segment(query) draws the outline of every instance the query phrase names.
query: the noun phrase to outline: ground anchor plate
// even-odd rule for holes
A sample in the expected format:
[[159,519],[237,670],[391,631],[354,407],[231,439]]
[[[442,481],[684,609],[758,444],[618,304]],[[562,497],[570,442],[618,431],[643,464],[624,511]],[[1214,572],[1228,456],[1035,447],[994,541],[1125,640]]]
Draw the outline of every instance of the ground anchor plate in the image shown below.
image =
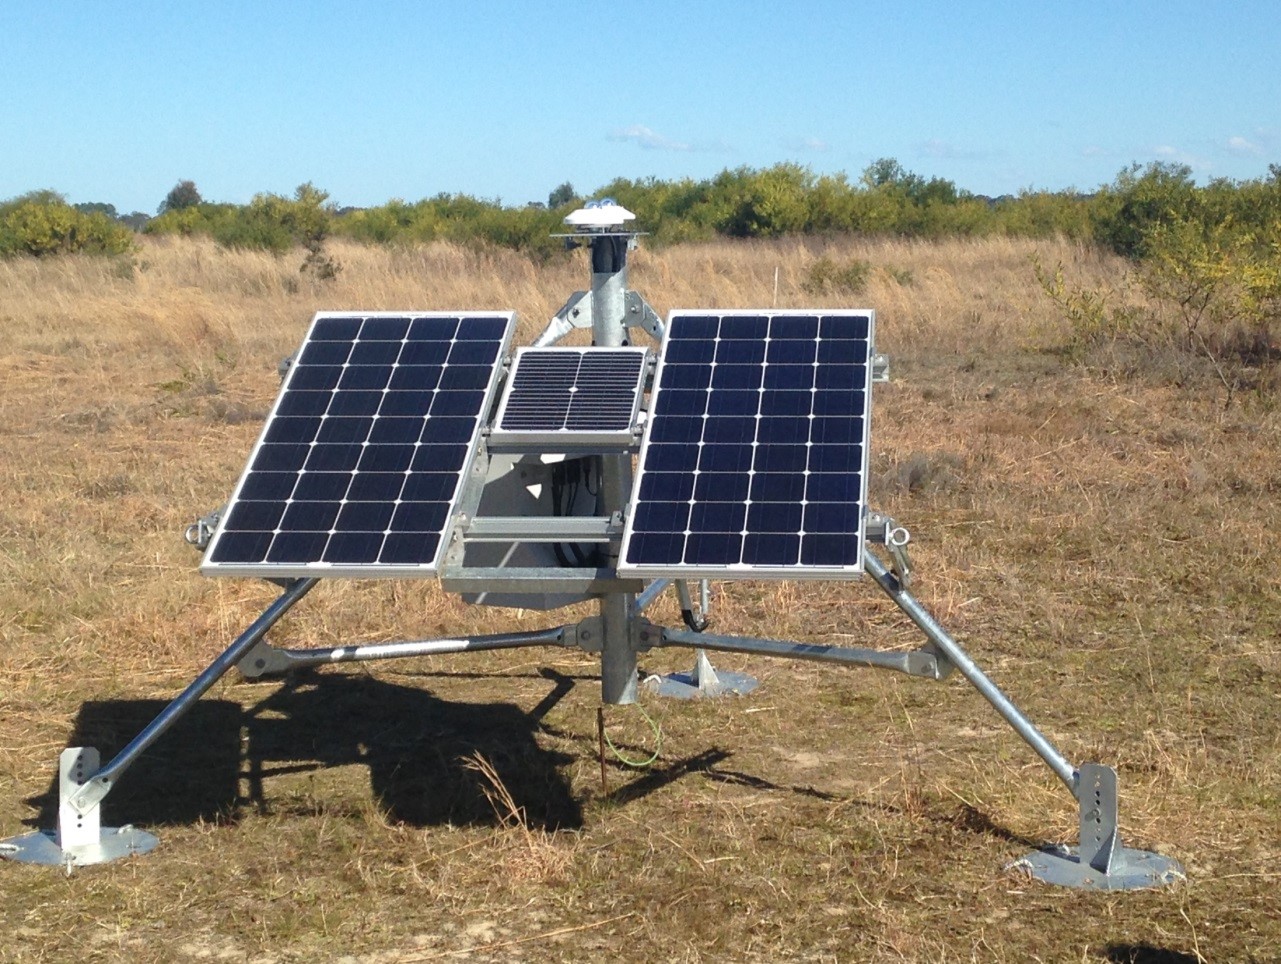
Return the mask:
[[1010,865],[1010,869],[1025,870],[1033,877],[1050,884],[1083,889],[1110,890],[1127,890],[1167,886],[1185,877],[1181,865],[1172,858],[1151,852],[1127,848],[1119,848],[1113,857],[1108,873],[1101,872],[1080,860],[1077,847],[1056,846],[1032,853]]
[[64,849],[57,844],[56,833],[52,830],[38,831],[0,842],[0,857],[20,862],[45,865],[83,866],[108,862],[131,855],[148,853],[160,843],[156,836],[130,826],[118,828],[101,828],[98,842]]

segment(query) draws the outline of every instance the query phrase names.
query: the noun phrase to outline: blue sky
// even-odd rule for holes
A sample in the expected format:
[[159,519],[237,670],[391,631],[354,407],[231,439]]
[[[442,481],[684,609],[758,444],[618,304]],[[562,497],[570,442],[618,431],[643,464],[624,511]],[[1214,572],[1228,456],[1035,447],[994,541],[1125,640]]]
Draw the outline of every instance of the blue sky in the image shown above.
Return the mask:
[[77,201],[108,201],[122,211],[153,211],[178,179],[194,179],[205,199],[245,203],[258,191],[286,193],[311,180],[340,204],[361,206],[459,191],[516,205],[541,199],[566,179],[585,193],[616,177],[705,178],[727,168],[797,161],[818,172],[860,172],[875,158],[891,156],[916,173],[953,179],[961,188],[994,195],[1030,187],[1094,189],[1131,162],[1178,161],[1200,177],[1254,178],[1281,160],[1281,4],[1274,0],[1126,2],[828,2],[824,0],[634,2],[401,2],[0,0],[0,198],[50,187]]

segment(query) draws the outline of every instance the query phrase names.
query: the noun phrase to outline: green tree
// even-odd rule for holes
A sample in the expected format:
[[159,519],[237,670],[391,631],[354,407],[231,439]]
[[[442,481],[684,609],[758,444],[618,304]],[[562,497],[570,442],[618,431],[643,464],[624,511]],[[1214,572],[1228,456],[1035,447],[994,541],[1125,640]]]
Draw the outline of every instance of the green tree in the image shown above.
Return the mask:
[[158,209],[159,214],[191,208],[202,204],[202,198],[194,182],[190,180],[180,180],[170,191],[162,202]]
[[571,183],[566,181],[551,191],[548,197],[547,207],[550,209],[555,209],[573,202],[578,198]]
[[113,204],[102,202],[84,202],[75,204],[74,208],[78,211],[85,214],[101,213],[107,217],[115,220],[119,218],[118,212]]
[[879,158],[866,167],[861,176],[862,183],[869,189],[894,188],[910,193],[924,183],[921,177],[906,170],[900,162],[893,158]]
[[143,231],[152,218],[144,212],[134,211],[129,214],[117,216],[117,220],[122,224],[137,232]]

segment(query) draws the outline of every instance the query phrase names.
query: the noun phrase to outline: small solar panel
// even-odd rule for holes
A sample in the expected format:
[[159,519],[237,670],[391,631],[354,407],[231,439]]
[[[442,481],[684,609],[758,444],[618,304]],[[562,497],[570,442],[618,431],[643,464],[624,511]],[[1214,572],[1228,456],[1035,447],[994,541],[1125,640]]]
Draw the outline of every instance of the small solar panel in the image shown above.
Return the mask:
[[200,567],[206,575],[249,575],[267,577],[428,575],[436,570],[446,545],[463,473],[469,469],[515,324],[514,313],[321,313],[316,315]]
[[558,439],[580,441],[587,439],[631,441],[643,387],[648,350],[642,347],[549,347],[518,349],[490,437],[492,443],[540,438],[553,447]]
[[719,578],[841,578],[862,573],[870,388],[870,360],[874,319],[872,311],[811,311],[673,312],[668,319],[618,569],[620,574],[648,577],[713,576]]

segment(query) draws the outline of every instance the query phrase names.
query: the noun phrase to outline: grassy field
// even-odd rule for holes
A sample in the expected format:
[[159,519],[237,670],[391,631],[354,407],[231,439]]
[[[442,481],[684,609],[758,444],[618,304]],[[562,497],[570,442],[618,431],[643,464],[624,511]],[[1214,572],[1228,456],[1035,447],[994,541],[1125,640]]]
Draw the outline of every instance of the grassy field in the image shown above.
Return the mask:
[[[716,244],[637,253],[631,281],[656,307],[873,306],[895,379],[875,393],[872,502],[912,530],[920,598],[1074,763],[1096,760],[1119,767],[1125,842],[1177,856],[1189,878],[1165,890],[1108,895],[1052,889],[1005,867],[1043,841],[1075,841],[1076,805],[1056,779],[968,685],[736,656],[716,662],[761,678],[751,697],[694,703],[642,702],[662,730],[662,755],[646,770],[610,762],[604,789],[596,756],[597,660],[572,650],[532,650],[388,662],[253,684],[230,675],[127,776],[105,805],[107,822],[141,824],[163,838],[151,856],[75,872],[0,863],[0,961],[573,961],[605,958],[640,961],[1273,961],[1281,958],[1281,407],[1267,390],[1227,393],[1214,375],[1128,352],[1063,353],[1068,337],[1033,278],[1033,254],[1087,283],[1117,283],[1120,263],[1069,244],[991,241]],[[51,824],[57,752],[80,741],[117,751],[276,595],[265,583],[201,579],[182,529],[227,498],[279,384],[275,364],[294,349],[317,308],[516,308],[528,339],[587,275],[582,258],[538,266],[518,256],[437,246],[397,252],[336,245],[341,274],[317,287],[285,259],[178,241],[146,243],[133,265],[71,258],[0,263],[0,838]],[[578,617],[469,608],[429,583],[394,581],[322,584],[272,634],[277,645],[311,646],[544,626]],[[715,630],[906,649],[920,638],[869,580],[847,584],[741,584],[716,588]],[[862,295],[805,291],[819,257],[872,263]],[[647,757],[655,738],[636,707],[608,707],[608,733],[630,756]],[[647,654],[646,671],[686,668],[688,653]],[[680,621],[668,602],[654,618]]]

